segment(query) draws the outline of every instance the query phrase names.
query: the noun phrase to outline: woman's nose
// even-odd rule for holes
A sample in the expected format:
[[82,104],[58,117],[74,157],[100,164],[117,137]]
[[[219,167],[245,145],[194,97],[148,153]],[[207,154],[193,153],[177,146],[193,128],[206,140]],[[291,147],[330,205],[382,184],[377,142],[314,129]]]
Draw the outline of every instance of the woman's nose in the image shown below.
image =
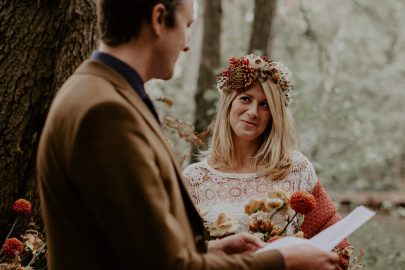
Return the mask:
[[249,107],[247,113],[250,118],[254,118],[258,116],[257,109],[257,105],[252,103]]

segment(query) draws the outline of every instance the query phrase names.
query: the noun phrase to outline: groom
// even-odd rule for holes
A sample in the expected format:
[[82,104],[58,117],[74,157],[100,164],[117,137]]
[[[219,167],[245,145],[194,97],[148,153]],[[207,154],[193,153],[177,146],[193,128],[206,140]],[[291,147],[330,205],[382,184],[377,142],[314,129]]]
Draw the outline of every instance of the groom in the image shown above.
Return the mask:
[[144,83],[153,78],[168,80],[172,77],[174,66],[180,52],[189,50],[188,32],[193,20],[193,0],[97,0],[98,25],[101,41],[99,49],[75,71],[58,92],[51,106],[41,137],[38,151],[37,164],[40,196],[48,246],[48,261],[50,270],[111,269],[322,269],[332,269],[337,256],[308,246],[298,246],[277,251],[262,252],[256,255],[252,253],[236,254],[257,249],[262,244],[251,236],[241,235],[209,242],[205,241],[204,228],[183,184],[175,159],[161,130],[158,115],[144,88]]

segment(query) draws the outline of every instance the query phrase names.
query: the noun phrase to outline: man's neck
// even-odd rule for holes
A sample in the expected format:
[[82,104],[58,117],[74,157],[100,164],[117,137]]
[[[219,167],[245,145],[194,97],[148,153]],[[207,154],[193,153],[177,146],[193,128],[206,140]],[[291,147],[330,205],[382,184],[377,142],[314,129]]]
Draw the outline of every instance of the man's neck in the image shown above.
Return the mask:
[[151,66],[151,53],[150,46],[146,46],[135,41],[131,41],[131,42],[121,45],[114,47],[109,46],[101,42],[99,47],[99,51],[110,54],[128,65],[135,70],[139,75],[143,81],[145,83],[154,77],[153,76],[150,68]]

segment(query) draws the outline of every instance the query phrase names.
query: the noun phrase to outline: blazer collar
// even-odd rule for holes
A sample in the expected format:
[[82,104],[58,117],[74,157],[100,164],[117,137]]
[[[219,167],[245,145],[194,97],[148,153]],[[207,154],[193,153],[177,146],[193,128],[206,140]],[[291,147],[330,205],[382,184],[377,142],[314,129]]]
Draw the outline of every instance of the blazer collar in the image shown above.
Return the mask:
[[180,177],[180,171],[177,165],[177,162],[172,151],[171,147],[168,143],[168,139],[164,136],[162,131],[160,125],[153,114],[141,98],[125,79],[117,72],[113,69],[106,65],[100,62],[93,60],[87,60],[74,72],[80,74],[80,73],[91,74],[96,76],[101,77],[107,80],[114,85],[117,92],[127,100],[137,112],[141,114],[144,119],[160,139],[165,147],[171,158],[177,173]]

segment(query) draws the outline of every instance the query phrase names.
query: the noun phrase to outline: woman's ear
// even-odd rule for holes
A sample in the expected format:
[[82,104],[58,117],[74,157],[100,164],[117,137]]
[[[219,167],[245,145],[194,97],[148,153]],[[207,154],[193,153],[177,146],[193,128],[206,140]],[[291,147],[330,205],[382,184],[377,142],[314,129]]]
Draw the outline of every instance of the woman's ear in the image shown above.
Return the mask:
[[151,24],[152,28],[156,35],[160,36],[162,33],[165,23],[164,17],[165,17],[166,10],[165,6],[161,3],[160,3],[158,4],[157,4],[153,7],[151,17]]

